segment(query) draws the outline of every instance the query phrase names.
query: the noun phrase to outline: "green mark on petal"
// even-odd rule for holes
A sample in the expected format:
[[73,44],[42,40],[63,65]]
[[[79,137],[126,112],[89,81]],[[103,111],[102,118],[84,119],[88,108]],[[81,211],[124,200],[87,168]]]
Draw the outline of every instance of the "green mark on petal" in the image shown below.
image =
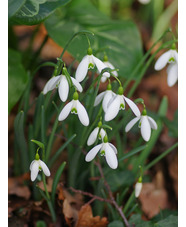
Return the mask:
[[72,108],[71,113],[73,114],[77,114],[77,109],[76,108]]
[[175,60],[172,56],[169,60],[169,63],[175,62]]
[[125,106],[122,102],[120,105],[120,109],[123,109],[124,111],[125,107]]
[[105,151],[103,150],[99,152],[101,153],[100,154],[101,156],[105,156]]
[[94,67],[95,66],[91,63],[89,63],[88,68],[89,69],[93,69]]

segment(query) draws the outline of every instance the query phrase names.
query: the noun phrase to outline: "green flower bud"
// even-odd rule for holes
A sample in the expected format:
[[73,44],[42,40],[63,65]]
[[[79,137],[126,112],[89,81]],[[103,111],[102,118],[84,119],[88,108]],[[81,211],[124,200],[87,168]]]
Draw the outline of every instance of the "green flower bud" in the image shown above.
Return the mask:
[[107,90],[112,90],[112,87],[110,83],[109,83],[107,87]]
[[37,153],[36,152],[35,159],[35,160],[39,160],[40,158],[39,154]]
[[107,143],[108,142],[108,138],[106,134],[103,140],[104,143]]
[[118,94],[120,95],[124,95],[123,94],[124,91],[122,86],[120,86],[118,90]]
[[79,97],[78,92],[74,92],[73,97],[74,100],[78,100]]
[[147,115],[147,112],[145,108],[144,109],[142,112],[142,115],[145,116]]
[[87,54],[90,55],[92,55],[92,48],[90,46],[87,50]]

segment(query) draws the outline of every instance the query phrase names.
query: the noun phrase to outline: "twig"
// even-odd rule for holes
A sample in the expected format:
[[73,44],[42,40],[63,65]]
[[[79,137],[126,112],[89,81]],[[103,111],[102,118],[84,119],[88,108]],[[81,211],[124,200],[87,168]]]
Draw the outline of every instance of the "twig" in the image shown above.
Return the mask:
[[95,162],[95,164],[96,164],[98,168],[102,178],[103,178],[104,182],[104,184],[109,194],[109,196],[113,205],[116,209],[120,215],[124,222],[126,226],[126,227],[130,227],[130,226],[122,210],[122,207],[119,207],[119,206],[114,198],[114,197],[111,190],[109,185],[106,180],[101,166],[99,162]]
[[79,190],[75,189],[72,187],[69,188],[69,189],[74,192],[77,193],[79,193],[86,196],[93,198],[95,201],[96,199],[103,202],[113,203],[112,202],[110,199],[106,199],[98,196],[96,195],[94,195],[88,192],[86,192]]

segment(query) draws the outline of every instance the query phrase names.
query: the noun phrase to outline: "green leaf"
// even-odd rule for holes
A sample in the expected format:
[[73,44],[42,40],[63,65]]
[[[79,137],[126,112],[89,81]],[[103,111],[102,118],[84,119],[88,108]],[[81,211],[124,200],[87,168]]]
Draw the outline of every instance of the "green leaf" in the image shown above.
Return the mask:
[[[109,61],[113,64],[115,68],[119,68],[119,75],[123,77],[127,78],[141,58],[142,56],[142,48],[140,35],[135,24],[130,20],[125,21],[113,20],[110,19],[106,16],[101,13],[92,5],[90,1],[77,0],[71,2],[70,6],[66,7],[66,15],[59,10],[49,18],[45,21],[45,25],[48,32],[51,38],[57,43],[61,46],[64,47],[69,39],[77,32],[83,30],[88,30],[94,33],[95,35],[92,40],[92,35],[90,38],[91,43],[94,50],[98,51],[99,48],[103,48],[108,47],[105,51],[107,54]],[[73,40],[69,46],[68,51],[76,58],[80,61],[84,55],[86,55],[88,44],[85,36],[79,36]],[[99,58],[103,59],[103,54],[99,54]]]
[[117,191],[120,187],[124,187],[129,186],[134,182],[134,176],[132,172],[128,170],[123,170],[125,171],[117,171],[117,173],[115,172],[111,172],[113,173],[109,172],[106,176],[106,179],[111,188],[111,189],[113,192]]
[[55,201],[55,196],[57,185],[59,181],[63,171],[66,164],[66,162],[63,162],[59,168],[58,169],[54,178],[54,180],[52,186],[52,192],[51,197],[53,205]]
[[63,6],[71,1],[69,0],[43,0],[37,1],[39,0],[26,0],[26,2],[25,4],[12,19],[12,23],[19,24],[31,25],[38,24],[45,20],[48,17],[59,7]]
[[40,148],[44,149],[44,144],[42,142],[35,140],[32,139],[31,141],[38,145]]
[[28,80],[28,76],[21,62],[21,54],[18,52],[11,49],[9,49],[8,52],[8,110],[9,114],[10,112],[13,107],[18,101],[23,93],[26,87]]
[[41,220],[40,220],[36,222],[36,227],[46,227],[47,226],[45,222]]
[[110,223],[109,223],[108,227],[124,227],[123,223],[120,221],[114,221]]
[[163,220],[160,221],[155,224],[154,226],[159,227],[173,227],[178,226],[178,217],[173,215],[171,215],[169,216]]
[[132,224],[135,224],[135,227],[152,227],[155,225],[150,221],[145,221],[141,219],[141,215],[139,214],[136,214],[132,215],[129,221],[129,225],[130,223],[132,227]]
[[23,6],[26,1],[27,0],[15,0],[17,1],[13,0],[8,0],[8,17],[9,19],[16,14],[17,11]]

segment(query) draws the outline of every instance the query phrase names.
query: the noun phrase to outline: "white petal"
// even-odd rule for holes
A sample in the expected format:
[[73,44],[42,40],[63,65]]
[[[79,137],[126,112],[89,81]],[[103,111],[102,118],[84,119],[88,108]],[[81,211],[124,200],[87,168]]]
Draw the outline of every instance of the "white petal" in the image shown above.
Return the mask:
[[106,144],[105,150],[105,154],[106,160],[108,164],[110,167],[110,168],[115,169],[118,167],[118,162],[117,157],[114,150],[113,149],[109,144]]
[[105,121],[110,121],[116,117],[119,111],[120,107],[120,95],[117,95],[111,104],[109,105],[107,110],[105,114]]
[[34,181],[36,178],[38,174],[39,170],[39,161],[36,161],[36,159],[32,165],[31,170],[31,181]]
[[89,162],[93,160],[101,148],[102,146],[102,144],[98,144],[100,145],[97,145],[90,150],[87,154],[85,158],[85,161]]
[[36,161],[34,160],[33,160],[30,165],[30,171],[31,171],[33,163]]
[[86,76],[88,71],[89,57],[87,54],[85,57],[84,55],[84,57],[78,66],[75,74],[75,77],[78,82],[81,82]]
[[[115,68],[111,63],[107,61],[108,62],[104,62],[104,64],[108,67],[112,69],[116,69]],[[111,72],[115,75],[113,76],[116,76],[117,78],[118,74],[117,71],[116,71]]]
[[70,112],[73,104],[73,100],[66,105],[64,107],[59,115],[58,120],[60,121],[64,121],[62,120],[66,119]]
[[103,140],[104,136],[105,138],[106,132],[103,128],[102,130],[101,128],[100,133],[102,140]]
[[136,117],[130,121],[126,126],[125,128],[125,132],[128,132],[140,118],[141,117]]
[[171,56],[171,50],[168,50],[168,51],[161,55],[156,62],[154,67],[155,69],[156,70],[160,70],[165,67],[169,60]]
[[[101,61],[101,60],[96,57],[92,55],[93,59],[94,62],[100,74],[102,70],[108,67]],[[109,77],[110,77],[110,74],[107,72],[106,72],[102,74],[104,75],[102,76]]]
[[107,92],[106,90],[105,96],[104,96],[102,104],[104,112],[108,111],[107,110],[108,104],[111,99],[113,96],[112,92],[113,91],[109,90]]
[[77,102],[77,113],[80,121],[84,126],[88,126],[89,124],[89,118],[87,112],[85,108],[79,101],[78,99]]
[[142,183],[137,182],[135,185],[135,196],[136,198],[139,197],[140,194],[142,189]]
[[147,117],[148,116],[142,116],[141,119],[141,134],[143,138],[145,141],[149,141],[151,134],[151,129],[149,121]]
[[124,96],[124,98],[127,103],[133,112],[137,117],[141,116],[140,111],[136,104],[131,100],[127,98]]
[[157,128],[157,124],[154,120],[154,119],[148,116],[148,118],[150,125],[152,129],[157,130],[158,126]]
[[173,52],[174,58],[178,64],[178,54],[176,50],[172,50]]
[[109,143],[108,143],[112,148],[114,151],[116,155],[117,153],[117,149],[113,144]]
[[101,82],[104,83],[107,79],[107,77],[103,76],[101,78]]
[[101,92],[100,94],[96,96],[94,104],[94,106],[97,106],[102,100],[105,94],[105,92]]
[[67,100],[69,91],[69,85],[67,80],[65,76],[63,74],[61,77],[60,83],[58,89],[59,95],[61,100],[64,102]]
[[88,140],[87,141],[87,145],[89,146],[93,144],[96,140],[98,134],[99,128],[100,127],[96,127],[91,133],[89,136]]
[[72,82],[79,92],[82,92],[83,90],[82,86],[81,85],[77,80],[72,77],[71,78]]
[[58,83],[60,79],[60,76],[56,76],[55,78],[55,76],[51,78],[46,84],[43,90],[43,94],[45,94],[50,91],[54,89]]
[[178,76],[178,64],[176,63],[170,63],[170,64],[167,68],[167,75],[168,73],[167,82],[169,87],[171,87],[177,82]]
[[50,171],[46,164],[41,160],[40,161],[40,165],[43,171],[46,176],[50,176]]

